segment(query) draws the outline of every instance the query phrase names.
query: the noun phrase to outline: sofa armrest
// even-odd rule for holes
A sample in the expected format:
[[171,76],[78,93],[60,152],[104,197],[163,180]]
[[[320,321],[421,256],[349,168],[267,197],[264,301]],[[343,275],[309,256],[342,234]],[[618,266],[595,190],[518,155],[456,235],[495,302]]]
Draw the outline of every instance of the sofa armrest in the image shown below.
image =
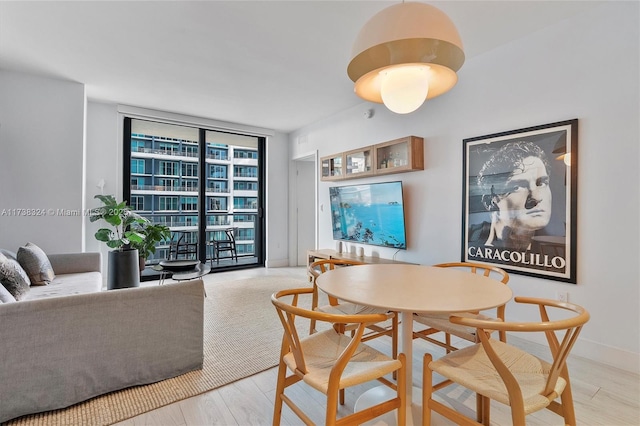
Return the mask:
[[96,293],[51,298],[0,305],[0,423],[22,415],[62,408],[110,392],[128,387],[151,383],[203,368],[204,285],[202,279],[163,285],[105,291]]
[[85,253],[47,254],[55,274],[64,274],[88,272],[101,272],[102,262],[101,257],[101,253],[97,252],[89,252]]

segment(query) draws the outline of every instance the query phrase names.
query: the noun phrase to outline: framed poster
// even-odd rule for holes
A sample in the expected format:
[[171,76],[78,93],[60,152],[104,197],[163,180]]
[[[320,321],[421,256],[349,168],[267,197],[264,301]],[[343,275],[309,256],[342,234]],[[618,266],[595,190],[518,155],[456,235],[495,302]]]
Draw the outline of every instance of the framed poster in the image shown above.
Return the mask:
[[578,119],[565,121],[488,135],[463,140],[463,180],[462,261],[496,265],[510,272],[572,283],[576,284],[577,147]]

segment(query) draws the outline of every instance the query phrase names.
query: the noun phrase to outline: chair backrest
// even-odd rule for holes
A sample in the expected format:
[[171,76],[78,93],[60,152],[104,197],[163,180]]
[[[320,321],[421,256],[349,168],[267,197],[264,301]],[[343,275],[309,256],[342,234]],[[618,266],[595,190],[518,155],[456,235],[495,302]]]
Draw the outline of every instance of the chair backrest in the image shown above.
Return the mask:
[[358,265],[362,262],[348,260],[332,259],[320,259],[311,263],[308,267],[308,271],[316,278],[321,274],[328,270],[332,270],[336,267]]
[[229,229],[225,229],[225,234],[226,234],[229,241],[234,242],[235,242],[235,236],[237,228],[227,228]]
[[[582,306],[553,300],[527,297],[516,297],[514,302],[526,304],[537,305],[539,310],[541,320],[537,322],[500,322],[458,317],[453,313],[449,320],[454,323],[476,328],[481,343],[491,361],[510,391],[509,394],[513,401],[522,398],[521,394],[512,394],[511,389],[519,389],[517,382],[508,368],[500,359],[491,346],[489,330],[523,332],[544,332],[553,358],[553,362],[544,391],[545,395],[551,393],[554,388],[559,377],[569,380],[566,368],[566,360],[583,326],[590,318],[589,314]],[[572,316],[567,318],[566,314],[560,319],[550,320],[549,308],[572,312]],[[558,339],[556,332],[561,333],[562,339]]]
[[[504,270],[495,266],[469,262],[449,262],[447,263],[441,263],[433,266],[447,268],[455,268],[461,270],[467,271],[471,273],[480,274],[486,277],[493,278],[505,284],[507,284],[509,280],[509,274]],[[505,304],[496,308],[496,314],[497,318],[504,320],[505,314]],[[502,341],[506,341],[506,334],[502,331],[500,334]]]
[[[348,260],[332,259],[321,259],[313,262],[308,266],[308,272],[313,276],[313,280],[314,290],[317,291],[316,281],[319,276],[326,271],[335,269],[336,267],[353,266],[362,264],[362,262]],[[329,296],[329,301],[330,305],[334,306],[338,304],[338,300],[334,296]]]
[[[271,300],[276,309],[284,330],[283,351],[290,351],[294,357],[297,369],[304,375],[307,371],[303,346],[296,326],[301,327],[300,321],[296,325],[296,317],[334,324],[358,324],[357,328],[351,337],[350,343],[338,359],[334,367],[341,372],[353,355],[362,338],[367,324],[387,320],[386,314],[378,314],[338,315],[315,311],[299,307],[299,296],[307,294],[312,295],[313,288],[303,288],[282,290],[272,295]],[[334,328],[330,328],[325,332],[338,333]]]
[[447,263],[442,263],[433,265],[437,267],[452,268],[456,268],[461,270],[465,270],[472,273],[481,274],[487,277],[495,278],[505,284],[507,284],[509,280],[509,274],[504,270],[495,266],[476,263],[468,262],[451,262]]
[[182,231],[173,231],[171,234],[171,243],[178,245],[182,243],[185,238],[186,234]]

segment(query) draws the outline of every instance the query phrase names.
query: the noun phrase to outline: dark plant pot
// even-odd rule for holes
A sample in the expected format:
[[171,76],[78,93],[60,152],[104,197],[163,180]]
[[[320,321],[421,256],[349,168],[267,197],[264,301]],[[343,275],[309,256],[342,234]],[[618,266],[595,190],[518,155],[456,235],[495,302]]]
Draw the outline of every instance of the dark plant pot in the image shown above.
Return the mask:
[[142,274],[146,267],[146,258],[141,256],[139,256],[139,268],[140,274]]
[[108,265],[107,290],[136,287],[139,287],[140,283],[139,257],[137,248],[132,250],[114,251],[109,252],[108,259]]

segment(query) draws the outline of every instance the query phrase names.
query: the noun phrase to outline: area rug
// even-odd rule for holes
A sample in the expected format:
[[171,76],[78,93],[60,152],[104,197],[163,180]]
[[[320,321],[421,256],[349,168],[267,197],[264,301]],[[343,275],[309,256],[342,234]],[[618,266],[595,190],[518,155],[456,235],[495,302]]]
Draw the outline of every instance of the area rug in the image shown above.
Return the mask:
[[204,331],[204,366],[202,370],[193,371],[177,377],[148,385],[138,386],[100,396],[67,408],[23,417],[10,421],[6,425],[108,425],[208,391],[260,372],[277,365],[282,335],[282,327],[270,299],[271,293],[285,288],[308,287],[310,283],[302,279],[283,276],[267,276],[241,280],[204,284],[206,289]]

